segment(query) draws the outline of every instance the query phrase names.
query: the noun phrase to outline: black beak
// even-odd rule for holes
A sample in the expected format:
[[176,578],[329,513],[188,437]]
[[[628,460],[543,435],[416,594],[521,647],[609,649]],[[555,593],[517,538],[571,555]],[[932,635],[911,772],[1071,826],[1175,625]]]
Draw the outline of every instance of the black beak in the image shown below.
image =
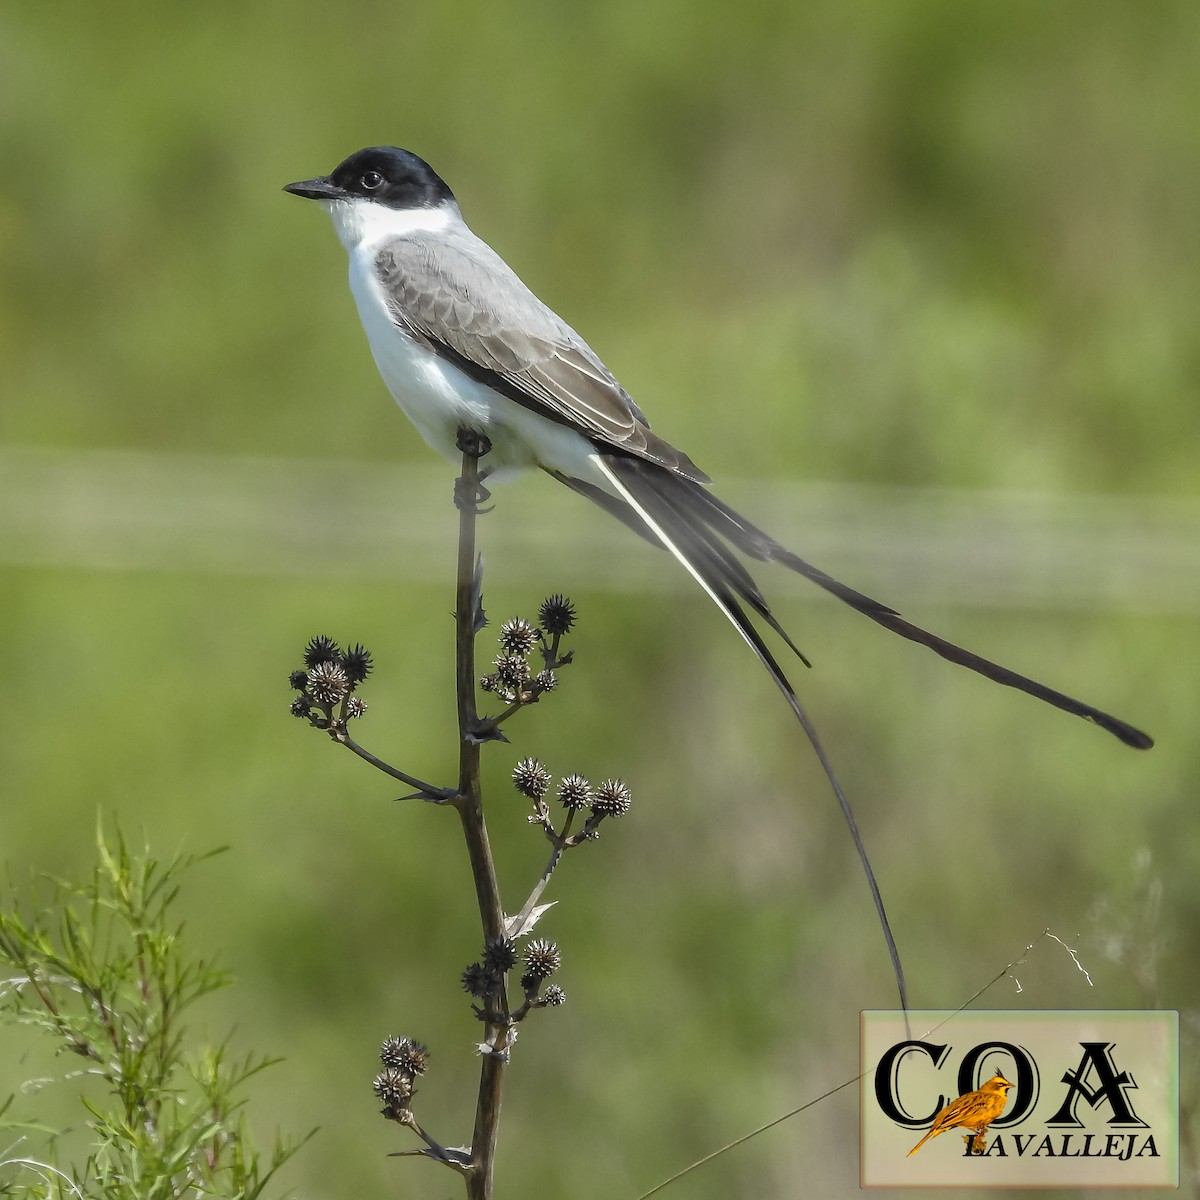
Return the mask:
[[343,198],[344,194],[342,190],[332,183],[327,176],[288,184],[284,186],[283,190],[301,197],[317,200],[334,200]]

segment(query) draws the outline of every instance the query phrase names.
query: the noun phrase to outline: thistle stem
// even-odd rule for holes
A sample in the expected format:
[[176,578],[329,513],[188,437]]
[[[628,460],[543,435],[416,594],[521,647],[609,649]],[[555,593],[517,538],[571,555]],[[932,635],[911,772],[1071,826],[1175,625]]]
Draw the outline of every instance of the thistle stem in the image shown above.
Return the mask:
[[[480,600],[477,588],[475,529],[482,487],[478,460],[490,448],[485,440],[462,430],[457,444],[463,453],[461,475],[456,488],[459,524],[456,600],[456,679],[459,734],[459,786],[454,804],[459,813],[476,890],[485,942],[505,936],[503,908],[483,813],[480,767],[479,721],[476,704],[475,640]],[[488,1023],[484,1043],[496,1049],[483,1055],[467,1186],[468,1200],[491,1200],[493,1193],[493,1169],[498,1133],[508,1029]],[[499,1008],[507,1014],[507,996],[501,995]]]

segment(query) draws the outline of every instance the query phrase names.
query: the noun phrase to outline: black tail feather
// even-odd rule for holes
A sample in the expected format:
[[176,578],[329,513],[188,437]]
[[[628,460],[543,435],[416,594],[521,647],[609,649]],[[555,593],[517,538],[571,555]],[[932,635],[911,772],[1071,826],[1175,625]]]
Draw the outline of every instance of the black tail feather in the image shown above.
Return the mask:
[[766,561],[777,561],[815,583],[872,620],[900,636],[926,646],[944,658],[1006,686],[1015,688],[1069,713],[1093,722],[1133,748],[1147,749],[1153,746],[1153,738],[1125,721],[972,652],[907,621],[893,609],[845,585],[792,553],[699,485],[659,470],[658,487],[668,487],[677,498],[678,507],[753,557]]
[[776,561],[807,578],[880,625],[998,683],[1017,689],[1098,725],[1132,748],[1147,749],[1154,744],[1148,735],[1116,717],[982,657],[909,622],[895,610],[838,581],[785,548],[699,484],[646,461],[619,455],[602,455],[601,466],[622,498],[616,499],[590,484],[560,476],[563,481],[594,500],[653,542],[669,550],[701,584],[752,649],[780,689],[812,745],[839,804],[867,878],[895,974],[902,1005],[908,1007],[902,967],[878,885],[852,811],[818,735],[781,667],[740,605],[744,603],[766,621],[807,666],[807,660],[775,618],[749,572],[730,551],[730,546],[759,561]]
[[810,662],[773,615],[752,577],[742,564],[721,541],[713,536],[710,529],[691,520],[686,506],[681,504],[670,474],[647,472],[642,480],[658,502],[657,512],[666,517],[668,530],[677,544],[693,562],[705,564],[727,587],[732,594],[738,596],[763,618],[807,667],[812,667]]
[[758,612],[796,649],[778,624],[751,580],[749,594],[742,589],[742,580],[750,578],[739,563],[734,571],[730,554],[704,523],[693,521],[692,514],[678,504],[679,494],[666,482],[675,478],[665,472],[648,470],[638,459],[612,458],[605,463],[615,484],[625,491],[631,509],[639,513],[661,541],[698,580],[755,653],[784,696],[810,742],[835,795],[866,876],[891,961],[902,1008],[907,1009],[907,993],[901,961],[882,896],[854,814],[821,741],[788,678],[739,604],[739,596]]

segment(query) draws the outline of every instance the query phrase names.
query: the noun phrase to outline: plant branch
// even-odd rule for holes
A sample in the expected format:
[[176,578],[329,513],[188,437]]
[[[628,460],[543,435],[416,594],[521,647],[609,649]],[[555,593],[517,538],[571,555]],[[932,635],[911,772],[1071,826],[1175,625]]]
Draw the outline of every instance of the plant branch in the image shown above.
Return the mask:
[[[475,639],[482,613],[480,574],[476,568],[476,523],[479,501],[486,498],[478,462],[491,445],[479,436],[460,429],[458,445],[463,454],[461,475],[456,486],[456,503],[460,511],[456,595],[456,682],[459,734],[459,789],[454,803],[460,817],[475,886],[485,942],[505,936],[503,909],[483,813],[480,768],[480,725],[476,704]],[[488,1050],[483,1057],[467,1187],[469,1200],[491,1200],[503,1081],[510,1029],[488,1023],[485,1041]],[[507,1013],[507,996],[500,996],[500,1010]]]
[[516,931],[524,931],[527,923],[538,901],[543,893],[567,846],[564,842],[557,842],[549,860],[532,892],[516,918],[510,922],[510,928]]
[[539,822],[553,847],[552,853],[538,881],[526,902],[515,919],[509,922],[510,930],[523,931],[528,920],[566,850],[579,843],[577,839],[570,838],[568,834],[575,815],[574,810],[568,811],[561,834],[554,830],[549,818],[548,811],[543,806],[539,814]]
[[434,1159],[464,1174],[470,1172],[470,1165],[466,1155],[460,1150],[443,1147],[422,1128],[411,1111],[406,1109],[397,1114],[396,1119],[398,1123],[410,1127],[426,1145],[427,1150],[414,1152]]
[[457,794],[454,789],[442,788],[429,784],[394,767],[380,759],[353,740],[344,726],[333,726],[328,731],[333,740],[346,747],[361,758],[386,774],[415,789],[417,797],[422,798],[434,803],[444,803],[454,800]]

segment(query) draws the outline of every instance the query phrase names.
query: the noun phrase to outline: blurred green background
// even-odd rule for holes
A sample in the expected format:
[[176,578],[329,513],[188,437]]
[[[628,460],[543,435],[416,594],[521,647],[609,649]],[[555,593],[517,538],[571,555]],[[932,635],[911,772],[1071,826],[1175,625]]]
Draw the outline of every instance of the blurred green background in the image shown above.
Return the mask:
[[[1049,941],[979,1001],[996,1007],[1159,1006],[1184,1010],[1183,1102],[1195,1103],[1200,944],[1198,491],[1200,7],[1186,2],[633,3],[96,5],[67,0],[0,8],[0,617],[5,631],[5,727],[0,742],[0,852],[15,880],[87,868],[97,812],[163,852],[229,843],[232,852],[198,869],[183,899],[197,950],[221,953],[241,983],[209,1006],[212,1031],[288,1061],[258,1081],[250,1114],[258,1131],[322,1129],[285,1173],[297,1196],[454,1196],[460,1186],[429,1164],[384,1157],[411,1144],[378,1119],[370,1087],[379,1040],[397,1031],[429,1041],[435,1058],[417,1115],[443,1143],[466,1141],[473,1109],[475,1028],[456,978],[478,951],[473,899],[453,816],[394,800],[388,782],[288,716],[286,676],[312,633],[366,642],[378,660],[359,737],[384,758],[437,781],[452,777],[450,472],[403,422],[377,378],[344,283],[344,255],[322,213],[279,192],[366,144],[399,143],[427,157],[454,187],[468,220],[602,355],[656,424],[785,542],[943,633],[1147,727],[1160,741],[1149,754],[942,662],[769,570],[763,585],[816,668],[798,682],[857,809],[903,952],[915,1006],[957,1007],[1048,927],[1074,946],[1094,985]],[[863,879],[827,787],[777,695],[732,633],[664,558],[536,478],[505,489],[483,527],[489,612],[501,619],[566,590],[583,614],[565,687],[487,753],[491,829],[509,905],[519,905],[545,856],[505,778],[520,754],[632,784],[635,810],[562,868],[543,930],[561,946],[569,1005],[528,1024],[509,1077],[498,1178],[500,1196],[634,1197],[689,1161],[855,1074],[859,1009],[893,1004],[893,985]],[[666,1193],[693,1197],[856,1194],[858,1102],[851,1089],[711,1165]],[[7,1037],[0,1094],[20,1086],[34,1061]],[[22,1100],[27,1112],[53,1112],[53,1092]]]

